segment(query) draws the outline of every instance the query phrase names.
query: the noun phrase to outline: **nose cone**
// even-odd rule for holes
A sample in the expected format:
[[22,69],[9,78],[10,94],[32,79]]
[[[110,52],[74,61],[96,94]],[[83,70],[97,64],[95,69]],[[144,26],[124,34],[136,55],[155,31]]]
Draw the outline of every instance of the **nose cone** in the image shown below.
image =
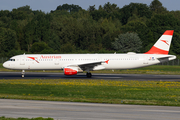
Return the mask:
[[8,63],[6,62],[4,62],[3,65],[4,68],[8,68]]

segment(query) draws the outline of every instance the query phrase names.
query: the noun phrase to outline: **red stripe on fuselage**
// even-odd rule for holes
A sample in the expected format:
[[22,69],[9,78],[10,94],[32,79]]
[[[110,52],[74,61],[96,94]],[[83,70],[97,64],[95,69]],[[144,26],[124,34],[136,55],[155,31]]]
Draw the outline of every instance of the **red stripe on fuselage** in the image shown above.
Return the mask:
[[143,54],[166,54],[167,55],[169,51],[166,51],[158,48],[154,46],[147,52]]
[[35,60],[35,57],[27,57],[33,60]]

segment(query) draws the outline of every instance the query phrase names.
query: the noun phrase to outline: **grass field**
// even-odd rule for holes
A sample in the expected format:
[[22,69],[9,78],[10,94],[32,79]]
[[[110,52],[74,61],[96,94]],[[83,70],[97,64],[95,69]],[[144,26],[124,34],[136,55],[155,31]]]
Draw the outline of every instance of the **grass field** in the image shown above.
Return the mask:
[[[20,80],[0,80],[0,98],[9,99],[19,99],[42,100],[66,101],[81,102],[92,102],[101,103],[124,104],[130,104],[153,105],[159,105],[176,106],[180,106],[180,82],[173,82],[141,81],[116,81],[108,80],[110,81],[104,80],[70,80],[72,79],[66,80],[61,79],[57,80],[49,79],[50,80],[33,79],[33,80],[22,79]],[[133,74],[180,74],[180,66],[153,65],[155,66],[151,66],[137,69],[129,70],[116,70],[113,72],[112,70],[94,71],[92,73],[102,73]],[[2,67],[2,64],[0,64],[0,71],[15,71],[13,70],[8,70]],[[61,71],[47,71],[50,72],[63,72]],[[41,71],[35,71],[38,72],[43,72]]]
[[100,103],[123,104],[129,104],[152,105],[175,106],[180,106],[180,82],[168,82],[146,81],[128,81],[94,80],[50,80],[52,79],[46,80],[38,80],[40,79],[30,80],[25,79],[23,80],[0,80],[0,99],[19,99],[42,100],[61,101],[84,102]]
[[0,120],[54,120],[51,118],[41,118],[43,117],[34,118],[28,119],[30,118],[7,118],[3,116],[4,117],[0,117]]

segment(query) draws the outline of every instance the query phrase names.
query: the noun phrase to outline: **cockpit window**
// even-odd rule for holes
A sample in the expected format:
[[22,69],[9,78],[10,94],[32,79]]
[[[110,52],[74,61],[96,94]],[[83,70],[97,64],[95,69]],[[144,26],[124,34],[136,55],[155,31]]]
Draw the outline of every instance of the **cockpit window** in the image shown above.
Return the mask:
[[15,61],[15,59],[9,59],[9,61]]

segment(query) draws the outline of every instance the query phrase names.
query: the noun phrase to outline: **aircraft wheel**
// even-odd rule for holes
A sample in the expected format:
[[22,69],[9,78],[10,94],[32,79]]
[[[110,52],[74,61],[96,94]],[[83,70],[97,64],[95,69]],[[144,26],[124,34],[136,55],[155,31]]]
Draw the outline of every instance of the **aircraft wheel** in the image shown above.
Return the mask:
[[24,77],[25,71],[26,70],[22,70],[22,79]]
[[92,74],[89,72],[87,72],[86,76],[88,77],[86,78],[91,78]]

